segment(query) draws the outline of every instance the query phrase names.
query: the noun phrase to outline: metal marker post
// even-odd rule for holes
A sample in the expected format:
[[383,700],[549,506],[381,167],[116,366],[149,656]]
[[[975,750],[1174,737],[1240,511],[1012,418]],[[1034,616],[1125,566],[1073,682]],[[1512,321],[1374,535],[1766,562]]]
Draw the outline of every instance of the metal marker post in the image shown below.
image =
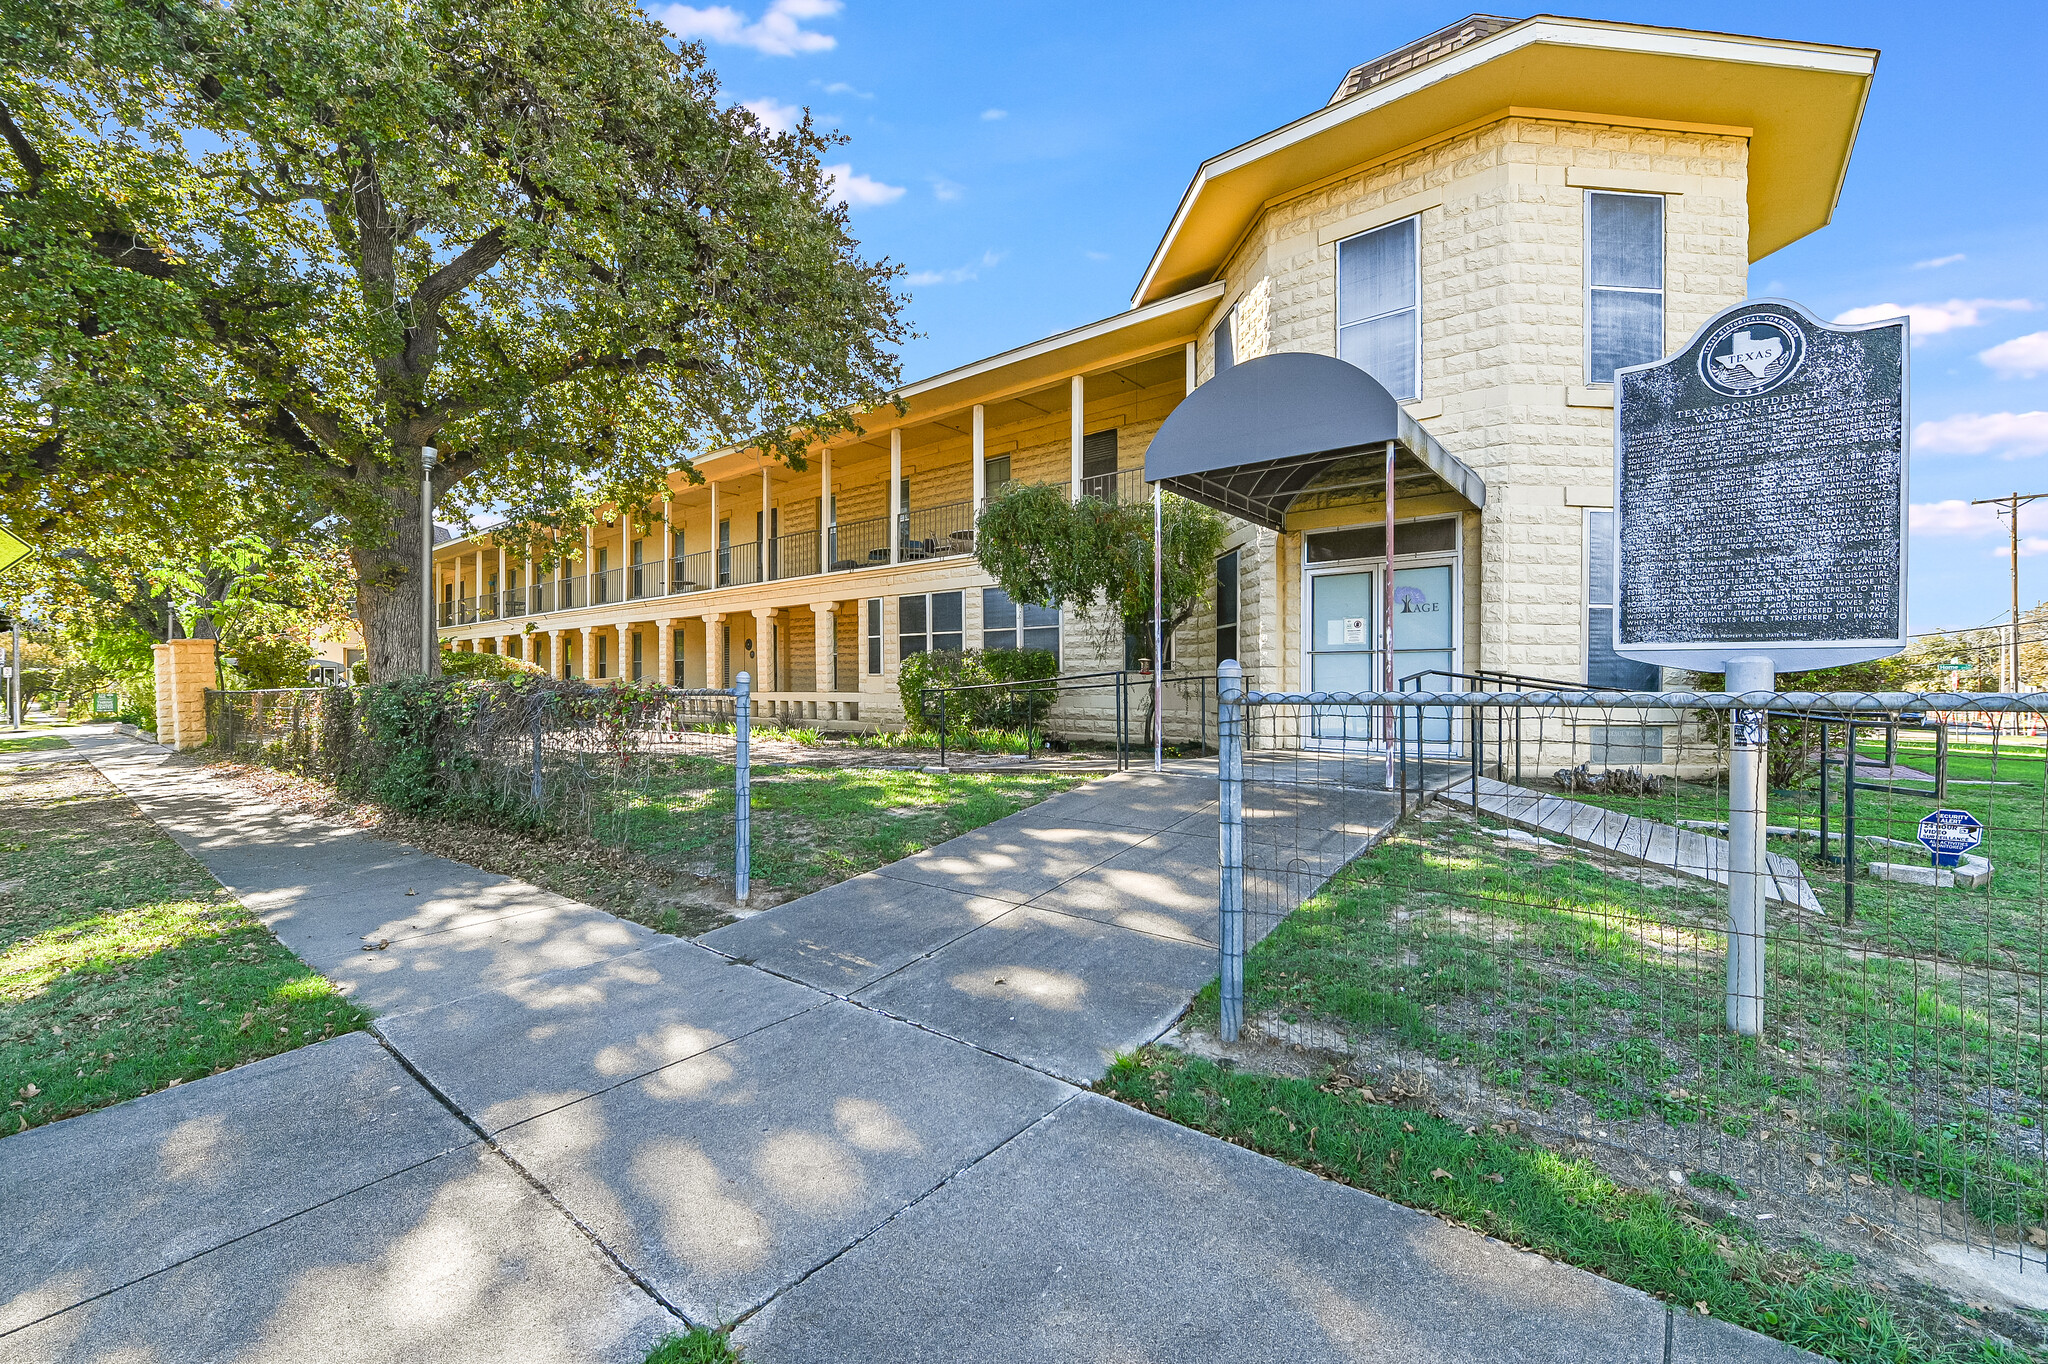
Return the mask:
[[749,895],[751,822],[750,743],[750,674],[743,671],[736,678],[735,725],[736,733],[735,808],[735,902],[744,905]]
[[1154,648],[1153,652],[1154,772],[1163,771],[1163,680],[1164,658],[1162,607],[1163,603],[1163,542],[1162,537],[1163,515],[1163,485],[1155,482],[1153,486],[1153,508]]
[[1223,1042],[1237,1042],[1243,1026],[1244,951],[1243,870],[1243,695],[1241,667],[1235,660],[1225,660],[1218,666],[1220,932],[1219,993],[1219,1030]]
[[[1739,1035],[1761,1037],[1763,1022],[1764,953],[1766,928],[1765,795],[1768,749],[1768,711],[1760,709],[1732,711],[1729,840],[1729,918],[1727,934],[1726,1009],[1728,1027]],[[1775,691],[1775,667],[1768,657],[1730,658],[1726,664],[1726,688],[1735,695],[1763,694],[1766,699]]]

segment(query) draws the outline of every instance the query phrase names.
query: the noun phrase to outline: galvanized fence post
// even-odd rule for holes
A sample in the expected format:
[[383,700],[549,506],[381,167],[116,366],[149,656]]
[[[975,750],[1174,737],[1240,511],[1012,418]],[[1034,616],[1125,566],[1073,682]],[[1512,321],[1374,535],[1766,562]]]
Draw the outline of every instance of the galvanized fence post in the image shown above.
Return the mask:
[[744,905],[749,895],[751,822],[750,741],[750,675],[743,671],[736,678],[735,722],[736,742],[735,793],[735,902]]
[[[1765,837],[1770,694],[1777,689],[1773,662],[1764,656],[1727,659],[1725,677],[1728,691],[1742,696],[1761,695],[1758,708],[1732,710],[1728,841],[1729,905],[1725,998],[1727,1026],[1738,1035],[1760,1037],[1763,1030],[1767,876]],[[1854,728],[1851,724],[1847,767],[1853,784],[1855,755]],[[1853,877],[1853,862],[1844,874]]]
[[1219,1031],[1223,1042],[1237,1042],[1244,1022],[1244,959],[1243,694],[1241,666],[1234,660],[1226,660],[1218,666],[1220,932],[1219,991]]

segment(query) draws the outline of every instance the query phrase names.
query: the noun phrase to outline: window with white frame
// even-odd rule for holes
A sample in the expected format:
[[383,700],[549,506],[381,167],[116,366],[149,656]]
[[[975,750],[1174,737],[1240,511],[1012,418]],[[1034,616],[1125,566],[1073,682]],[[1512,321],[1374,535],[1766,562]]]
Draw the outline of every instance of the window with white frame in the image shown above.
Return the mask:
[[1008,454],[985,457],[985,494],[991,498],[1011,482],[1012,456]]
[[898,598],[900,660],[921,652],[960,652],[964,647],[963,612],[963,592],[953,592],[907,595]]
[[1049,608],[1017,603],[1000,588],[984,588],[983,593],[983,649],[1043,649],[1058,657],[1060,648],[1060,610],[1056,607]]
[[1587,647],[1586,683],[1593,688],[1635,691],[1659,688],[1662,674],[1657,666],[1625,658],[1613,651],[1614,619],[1618,587],[1615,554],[1615,513],[1610,510],[1592,510],[1586,516],[1587,570],[1586,615]]
[[1226,312],[1213,330],[1214,373],[1218,374],[1235,364],[1234,325],[1238,306],[1234,304]]
[[1366,371],[1399,400],[1419,398],[1419,217],[1410,217],[1338,242],[1337,343],[1339,357]]
[[1657,361],[1664,353],[1664,198],[1658,195],[1588,191],[1586,204],[1587,374],[1589,384],[1611,384],[1616,368]]
[[883,634],[882,627],[883,603],[881,598],[866,599],[865,608],[865,634],[866,672],[871,675],[880,675],[883,670]]

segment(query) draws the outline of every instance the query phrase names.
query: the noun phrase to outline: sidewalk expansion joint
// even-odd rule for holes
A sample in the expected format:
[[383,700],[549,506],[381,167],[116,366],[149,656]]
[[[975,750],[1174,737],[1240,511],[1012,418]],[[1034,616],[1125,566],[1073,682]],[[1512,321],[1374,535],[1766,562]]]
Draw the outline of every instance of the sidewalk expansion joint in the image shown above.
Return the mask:
[[372,1026],[369,1030],[386,1052],[476,1138],[478,1143],[495,1155],[640,1290],[677,1320],[689,1326],[717,1324],[694,1322],[589,1226],[574,1214],[550,1188],[501,1146],[458,1105],[423,1073],[394,1045]]

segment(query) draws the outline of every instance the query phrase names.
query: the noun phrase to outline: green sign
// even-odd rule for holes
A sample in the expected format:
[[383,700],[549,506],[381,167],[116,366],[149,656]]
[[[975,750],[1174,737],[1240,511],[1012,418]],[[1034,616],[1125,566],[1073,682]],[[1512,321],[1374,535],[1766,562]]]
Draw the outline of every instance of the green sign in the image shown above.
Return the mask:
[[118,693],[96,693],[93,698],[93,713],[98,714],[118,714],[120,709],[120,699]]

